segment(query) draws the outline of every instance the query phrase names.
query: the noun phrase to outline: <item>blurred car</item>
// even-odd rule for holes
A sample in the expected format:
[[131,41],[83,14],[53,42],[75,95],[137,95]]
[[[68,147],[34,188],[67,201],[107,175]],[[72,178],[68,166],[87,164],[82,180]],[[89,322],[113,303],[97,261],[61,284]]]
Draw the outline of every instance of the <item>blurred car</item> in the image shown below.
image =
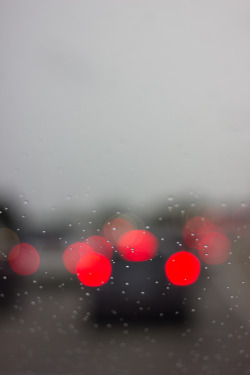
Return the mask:
[[[138,219],[138,216],[130,213],[125,215],[120,213],[112,216],[110,220],[106,220],[106,226],[107,222],[111,226],[110,233],[114,230],[114,235],[121,230],[115,221],[118,219],[126,220],[136,226],[135,232],[137,231],[154,236],[158,243],[156,254],[148,259],[140,261],[134,261],[123,256],[121,249],[121,238],[125,238],[122,233],[118,234],[118,240],[113,242],[114,253],[111,261],[112,267],[112,274],[109,281],[100,287],[94,288],[87,288],[88,292],[92,298],[92,316],[95,321],[119,321],[148,319],[149,318],[158,321],[167,320],[184,321],[187,317],[188,311],[188,301],[189,297],[194,299],[197,294],[197,283],[200,290],[204,276],[204,269],[201,270],[199,281],[191,285],[184,286],[176,285],[170,281],[166,275],[165,265],[167,261],[172,255],[184,250],[182,235],[182,222],[177,220],[173,223],[168,222],[162,218],[158,219],[150,218]],[[133,233],[127,222],[125,225],[125,233]],[[130,243],[127,247],[132,255],[133,250]],[[112,238],[108,235],[106,235],[108,239],[112,244]],[[104,229],[101,234],[105,234]]]

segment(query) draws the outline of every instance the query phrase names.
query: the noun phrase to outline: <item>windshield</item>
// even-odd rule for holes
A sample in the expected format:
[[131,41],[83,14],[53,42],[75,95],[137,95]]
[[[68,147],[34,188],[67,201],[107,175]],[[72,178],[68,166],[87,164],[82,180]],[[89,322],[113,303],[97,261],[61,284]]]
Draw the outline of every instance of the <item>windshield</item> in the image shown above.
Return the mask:
[[0,112],[1,120],[0,155],[1,173],[0,196],[0,305],[1,373],[22,374],[109,374],[116,375],[145,374],[248,374],[250,366],[249,351],[249,259],[250,255],[249,94],[250,81],[249,18],[250,4],[246,1],[132,1],[10,1],[0,0],[0,37],[1,59]]

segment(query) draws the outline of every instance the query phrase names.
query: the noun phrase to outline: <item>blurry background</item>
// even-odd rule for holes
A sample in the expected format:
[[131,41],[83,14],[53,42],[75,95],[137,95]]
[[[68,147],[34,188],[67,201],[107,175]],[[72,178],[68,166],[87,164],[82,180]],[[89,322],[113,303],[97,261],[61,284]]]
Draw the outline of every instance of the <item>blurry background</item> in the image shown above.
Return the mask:
[[[0,298],[1,374],[108,374],[113,375],[168,374],[250,374],[249,338],[250,176],[250,48],[250,1],[223,0],[209,1],[152,1],[144,0],[126,1],[60,0],[52,1],[0,0],[0,264]],[[68,273],[63,265],[62,254],[68,245],[97,233],[107,220],[117,212],[134,213],[140,227],[152,231],[160,241],[162,251],[174,252],[182,246],[182,228],[186,221],[198,215],[209,216],[228,236],[233,249],[228,260],[222,265],[208,266],[202,262],[201,277],[192,289],[174,289],[172,302],[167,299],[167,309],[178,300],[185,311],[183,319],[176,325],[171,321],[157,324],[151,320],[132,323],[124,319],[114,326],[111,320],[103,325],[92,321],[91,302],[94,294],[80,283],[76,276]],[[8,266],[6,253],[19,241],[30,243],[38,249],[41,262],[37,272],[27,277],[17,276]],[[140,293],[138,307],[144,303],[144,284],[136,273],[129,274],[116,268],[118,284],[111,282],[102,294],[101,306],[115,298],[108,288],[112,284],[118,293],[137,288]],[[166,278],[162,272],[163,284],[158,281],[158,266],[154,269],[143,270],[145,279],[151,278],[165,288]],[[161,271],[163,262],[159,253],[156,258]],[[126,289],[124,284],[132,279],[135,284]]]

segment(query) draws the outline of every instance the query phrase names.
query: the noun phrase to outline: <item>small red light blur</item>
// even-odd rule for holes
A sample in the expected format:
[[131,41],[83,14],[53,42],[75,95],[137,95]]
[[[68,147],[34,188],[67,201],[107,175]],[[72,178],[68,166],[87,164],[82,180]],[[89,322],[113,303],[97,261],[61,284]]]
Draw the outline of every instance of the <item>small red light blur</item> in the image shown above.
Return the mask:
[[215,232],[217,228],[213,222],[207,218],[199,216],[198,216],[191,219],[184,225],[183,232],[183,239],[186,245],[190,248],[197,249],[197,247],[204,236],[205,236],[211,232]]
[[231,243],[227,236],[221,233],[217,232],[211,232],[202,238],[197,249],[200,258],[204,263],[212,265],[216,265],[224,263],[229,257],[231,249]]
[[40,262],[40,257],[37,251],[34,247],[27,243],[20,243],[12,248],[8,255],[8,258],[10,266],[14,272],[20,275],[24,275],[24,276],[33,274],[34,273],[38,270]]
[[165,272],[167,277],[171,283],[177,285],[181,286],[185,286],[189,285],[193,283],[198,279],[200,272],[200,263],[197,257],[191,253],[184,251],[179,251],[181,252],[174,253],[167,261],[165,265]]
[[99,236],[91,236],[84,241],[84,243],[91,247],[96,253],[99,253],[103,255],[109,259],[111,259],[113,254],[113,249],[111,244],[106,238]]
[[136,229],[134,225],[129,221],[123,218],[117,217],[105,223],[102,230],[103,235],[110,241],[112,245],[116,245],[118,241],[119,238],[128,231]]
[[77,273],[76,268],[77,264],[82,256],[90,253],[94,252],[90,246],[85,243],[80,242],[76,242],[67,247],[63,254],[63,262],[65,267],[70,273],[75,274]]
[[92,287],[96,287],[101,286],[106,283],[109,279],[111,275],[112,270],[111,263],[106,257],[101,254],[95,253],[89,253],[91,254],[84,255],[77,264],[76,271],[77,269],[77,275],[82,284]]
[[144,261],[151,259],[155,256],[158,249],[158,239],[153,234],[148,231],[142,230],[133,230],[126,233],[119,238],[117,245],[117,249],[121,256],[124,260],[137,262]]

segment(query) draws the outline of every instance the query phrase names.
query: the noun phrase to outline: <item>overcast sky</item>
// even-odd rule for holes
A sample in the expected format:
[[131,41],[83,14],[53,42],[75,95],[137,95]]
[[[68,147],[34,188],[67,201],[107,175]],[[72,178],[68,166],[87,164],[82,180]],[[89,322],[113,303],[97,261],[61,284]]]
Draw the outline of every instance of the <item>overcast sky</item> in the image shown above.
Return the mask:
[[117,198],[135,202],[139,200],[149,202],[199,189],[202,194],[223,200],[233,198],[245,200],[250,193],[250,1],[179,1],[124,1],[80,1],[70,0],[46,1],[0,0],[0,117],[1,121],[0,146],[1,189],[30,202],[30,207],[37,215],[44,210],[65,205],[70,200],[74,206],[94,205],[102,201]]

